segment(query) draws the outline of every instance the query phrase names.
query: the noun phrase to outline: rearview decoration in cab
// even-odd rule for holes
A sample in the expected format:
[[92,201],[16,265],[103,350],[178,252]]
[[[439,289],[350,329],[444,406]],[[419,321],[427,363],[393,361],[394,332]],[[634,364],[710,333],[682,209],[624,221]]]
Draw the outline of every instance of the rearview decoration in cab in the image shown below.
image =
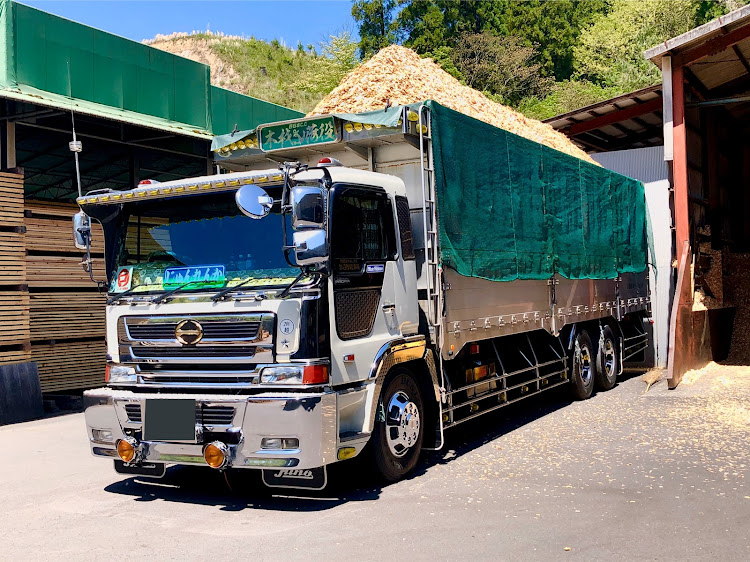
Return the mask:
[[260,126],[258,130],[261,150],[265,152],[275,150],[339,142],[340,138],[333,115],[276,125]]

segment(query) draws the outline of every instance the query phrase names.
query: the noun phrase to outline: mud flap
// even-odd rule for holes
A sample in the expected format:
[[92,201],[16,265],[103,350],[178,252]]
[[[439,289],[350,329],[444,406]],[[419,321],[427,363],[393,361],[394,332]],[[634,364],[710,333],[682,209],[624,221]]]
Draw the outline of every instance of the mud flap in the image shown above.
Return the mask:
[[274,488],[286,488],[303,489],[322,490],[327,485],[327,473],[326,466],[309,469],[262,469],[262,478],[265,485]]
[[134,466],[126,465],[122,460],[115,460],[114,463],[115,471],[120,474],[146,476],[158,478],[161,478],[165,475],[166,467],[165,463],[145,462],[140,465]]

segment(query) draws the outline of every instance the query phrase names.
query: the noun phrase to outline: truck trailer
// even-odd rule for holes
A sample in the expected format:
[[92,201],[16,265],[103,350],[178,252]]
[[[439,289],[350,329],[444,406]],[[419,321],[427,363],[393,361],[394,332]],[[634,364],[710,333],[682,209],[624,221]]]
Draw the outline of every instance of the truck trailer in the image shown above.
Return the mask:
[[326,485],[326,465],[359,456],[389,482],[402,478],[416,466],[421,450],[442,448],[446,429],[555,387],[567,385],[577,400],[614,386],[627,361],[642,360],[648,344],[648,242],[643,184],[466,116],[431,101],[366,113],[319,116],[269,124],[213,140],[219,174],[167,182],[146,181],[127,191],[94,191],[77,199],[82,211],[73,218],[76,246],[91,247],[91,219],[101,224],[105,241],[107,361],[105,386],[84,393],[86,426],[93,455],[113,460],[118,473],[162,476],[168,464],[260,469],[268,486],[319,488]]

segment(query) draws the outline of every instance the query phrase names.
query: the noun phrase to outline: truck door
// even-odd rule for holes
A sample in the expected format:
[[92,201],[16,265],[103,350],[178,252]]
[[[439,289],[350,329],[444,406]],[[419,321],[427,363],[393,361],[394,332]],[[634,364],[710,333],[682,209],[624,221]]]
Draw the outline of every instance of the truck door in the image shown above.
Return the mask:
[[333,383],[351,382],[367,378],[375,354],[387,342],[400,335],[400,310],[397,299],[403,300],[405,277],[402,272],[403,260],[398,257],[394,221],[394,209],[385,191],[381,188],[335,184],[331,191],[331,280],[329,294],[331,306],[331,346]]

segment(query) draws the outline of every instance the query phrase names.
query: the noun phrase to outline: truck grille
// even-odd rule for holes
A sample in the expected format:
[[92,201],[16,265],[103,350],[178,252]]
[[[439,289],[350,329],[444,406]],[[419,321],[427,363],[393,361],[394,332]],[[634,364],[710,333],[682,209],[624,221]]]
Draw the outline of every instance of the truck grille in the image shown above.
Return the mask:
[[[235,414],[235,408],[230,406],[214,406],[196,405],[196,422],[202,425],[231,425]],[[126,404],[125,409],[128,420],[133,423],[142,423],[142,410],[140,404]]]
[[187,346],[181,347],[158,347],[132,346],[132,356],[137,359],[142,358],[154,359],[163,358],[182,358],[205,357],[241,357],[252,358],[255,354],[257,348],[254,346],[211,346],[191,347]]
[[[203,340],[254,340],[258,335],[260,328],[260,322],[243,321],[231,322],[210,322],[205,321],[201,322],[203,329]],[[137,324],[128,324],[128,330],[131,338],[135,340],[175,340],[175,332],[178,322],[168,322]]]
[[[137,316],[122,316],[118,322],[118,339],[121,362],[226,364],[255,363],[270,363],[274,361],[273,346],[276,316],[266,311],[253,313]],[[199,335],[195,342],[177,339],[178,325],[184,321],[191,321],[189,330],[196,330]]]

